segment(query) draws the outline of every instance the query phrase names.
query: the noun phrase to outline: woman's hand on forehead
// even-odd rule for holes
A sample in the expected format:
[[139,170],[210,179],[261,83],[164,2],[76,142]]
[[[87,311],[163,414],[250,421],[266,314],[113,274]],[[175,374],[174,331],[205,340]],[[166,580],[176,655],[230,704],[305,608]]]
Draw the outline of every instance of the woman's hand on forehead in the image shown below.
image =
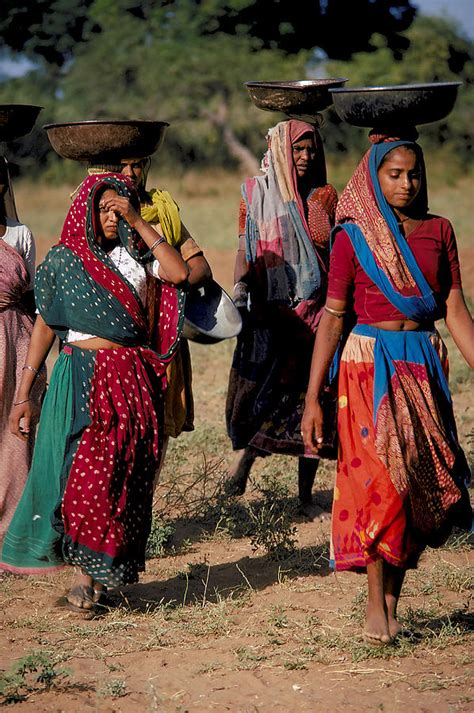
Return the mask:
[[114,190],[107,190],[103,195],[99,203],[99,209],[108,210],[108,211],[112,210],[121,216],[133,227],[140,217],[135,209],[130,202],[128,198],[118,195]]

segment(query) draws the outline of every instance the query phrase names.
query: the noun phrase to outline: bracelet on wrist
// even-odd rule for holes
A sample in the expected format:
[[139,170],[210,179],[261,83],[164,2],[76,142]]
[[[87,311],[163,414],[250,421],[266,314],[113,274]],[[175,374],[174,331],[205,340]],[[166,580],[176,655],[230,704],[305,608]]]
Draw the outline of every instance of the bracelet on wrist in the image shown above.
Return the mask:
[[164,236],[160,236],[149,248],[150,252],[152,252],[160,245],[166,242],[166,238]]
[[338,318],[342,318],[345,316],[346,312],[345,310],[336,310],[325,305],[324,310],[333,316],[337,317]]
[[30,398],[25,399],[21,400],[20,400],[16,402],[13,402],[13,406],[17,406],[30,401]]
[[36,374],[40,373],[38,372],[40,371],[32,366],[28,365],[24,365],[22,368],[22,370],[30,370]]

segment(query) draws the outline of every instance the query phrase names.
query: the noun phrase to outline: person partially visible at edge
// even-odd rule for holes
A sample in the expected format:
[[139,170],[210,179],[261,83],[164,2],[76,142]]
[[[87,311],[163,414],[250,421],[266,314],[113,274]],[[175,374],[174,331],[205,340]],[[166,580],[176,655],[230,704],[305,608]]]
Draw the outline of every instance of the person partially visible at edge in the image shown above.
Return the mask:
[[442,318],[468,365],[474,368],[474,326],[463,296],[455,236],[448,219],[428,213],[427,187],[422,149],[416,142],[373,134],[371,148],[363,158],[341,196],[338,204],[336,234],[331,256],[327,302],[316,339],[302,427],[305,444],[316,454],[322,438],[323,416],[319,401],[322,385],[342,331],[345,316],[353,310],[358,320],[343,349],[339,373],[338,422],[339,450],[332,519],[332,556],[334,569],[368,573],[368,592],[365,637],[376,645],[388,643],[401,632],[396,609],[407,568],[415,568],[424,547],[444,544],[453,526],[471,528],[471,510],[466,486],[470,472],[458,440],[447,379],[448,369],[447,351],[433,323]]
[[[182,301],[177,290],[165,283],[178,284],[187,279],[188,269],[178,252],[140,217],[138,197],[132,183],[119,174],[92,175],[83,182],[67,214],[59,243],[50,250],[36,274],[35,295],[39,312],[25,363],[32,369],[24,371],[10,419],[12,433],[24,440],[31,411],[30,393],[35,371],[41,367],[57,334],[64,346],[56,362],[42,411],[33,461],[25,490],[9,527],[0,556],[1,566],[15,573],[33,574],[55,570],[66,564],[75,565],[75,578],[65,600],[73,611],[89,612],[100,598],[103,588],[136,582],[144,567],[145,547],[151,524],[153,484],[163,445],[163,399],[166,365],[176,348],[182,322]],[[157,285],[159,289],[150,294],[150,284]]]
[[[189,270],[188,285],[194,288],[213,278],[211,269],[201,249],[191,236],[181,220],[178,206],[168,192],[157,188],[146,191],[146,181],[151,159],[132,159],[121,160],[121,172],[131,180],[137,188],[140,200],[142,218],[154,227],[167,226],[166,236],[169,243],[179,251]],[[192,371],[190,353],[187,340],[183,336],[173,361],[167,366],[167,379],[168,385],[165,397],[165,416],[164,427],[165,443],[163,451],[163,460],[165,455],[169,437],[177,438],[183,431],[194,431],[194,405],[192,389]]]
[[28,438],[21,443],[10,432],[8,421],[26,362],[26,356],[34,322],[33,284],[35,265],[35,241],[30,229],[19,221],[15,207],[7,162],[3,157],[0,161],[0,375],[0,547],[26,482],[28,471],[30,466],[41,399],[46,385],[46,375],[45,370],[35,374],[35,384],[31,394],[32,414]]
[[269,131],[267,152],[262,163],[264,175],[247,179],[243,185],[239,219],[239,243],[234,272],[234,301],[243,315],[243,329],[237,340],[229,382],[226,409],[227,430],[237,456],[227,484],[228,492],[239,495],[244,493],[250,470],[257,456],[278,453],[298,456],[299,497],[305,511],[312,515],[323,515],[321,508],[312,508],[312,490],[319,459],[305,453],[300,433],[300,426],[314,337],[325,300],[329,237],[333,225],[337,198],[336,190],[326,182],[326,167],[321,137],[314,126],[301,120],[282,121]]

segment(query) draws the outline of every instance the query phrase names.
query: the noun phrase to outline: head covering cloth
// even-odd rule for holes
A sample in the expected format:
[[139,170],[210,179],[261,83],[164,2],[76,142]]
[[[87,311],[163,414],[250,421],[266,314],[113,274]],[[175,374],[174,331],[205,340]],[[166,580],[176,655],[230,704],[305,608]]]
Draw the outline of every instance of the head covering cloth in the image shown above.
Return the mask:
[[[63,340],[68,328],[89,333],[126,345],[148,344],[151,339],[155,348],[161,347],[160,359],[169,360],[177,347],[182,326],[184,298],[173,288],[161,284],[156,296],[162,308],[151,305],[155,324],[150,324],[149,315],[134,288],[121,273],[96,240],[99,233],[98,204],[102,193],[109,188],[121,196],[128,198],[138,211],[139,207],[138,195],[131,181],[122,175],[112,174],[98,174],[90,176],[83,181],[65,219],[59,243],[49,253],[37,272],[35,286],[38,308],[46,323],[50,325]],[[120,216],[117,229],[119,242],[136,261],[144,265],[153,258],[146,244],[124,219]]]
[[[374,143],[362,159],[340,197],[336,212],[336,225],[334,233],[343,228],[349,237],[361,266],[392,304],[410,319],[421,321],[428,320],[437,308],[433,293],[417,264],[413,254],[398,224],[396,216],[382,192],[377,173],[386,155],[392,150],[402,146],[412,148],[419,158],[422,181],[421,189],[410,209],[417,215],[424,216],[428,210],[427,199],[426,174],[421,147],[412,140],[391,138]],[[376,141],[382,137],[375,136]]]
[[262,165],[265,175],[250,178],[242,185],[242,194],[247,206],[245,235],[247,260],[255,265],[257,271],[264,272],[267,283],[267,300],[294,306],[313,297],[321,286],[321,272],[326,269],[312,240],[302,197],[298,188],[298,178],[293,159],[293,144],[307,134],[313,137],[316,149],[312,178],[315,188],[326,185],[326,173],[324,153],[321,138],[316,128],[308,123],[293,119],[279,123],[269,131],[269,146]]

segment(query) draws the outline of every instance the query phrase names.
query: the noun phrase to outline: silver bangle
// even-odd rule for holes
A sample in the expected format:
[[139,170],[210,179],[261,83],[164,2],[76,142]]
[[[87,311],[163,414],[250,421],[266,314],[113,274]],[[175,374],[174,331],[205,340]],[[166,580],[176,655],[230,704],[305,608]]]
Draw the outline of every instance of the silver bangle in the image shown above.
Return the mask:
[[153,252],[157,247],[165,242],[166,242],[166,238],[162,236],[160,236],[149,248],[150,252]]
[[39,370],[29,365],[26,365],[22,367],[22,370],[24,370],[26,369],[31,371],[38,375],[39,371]]
[[28,398],[27,399],[21,400],[17,402],[13,402],[13,406],[17,406],[24,403],[28,402],[32,399]]

